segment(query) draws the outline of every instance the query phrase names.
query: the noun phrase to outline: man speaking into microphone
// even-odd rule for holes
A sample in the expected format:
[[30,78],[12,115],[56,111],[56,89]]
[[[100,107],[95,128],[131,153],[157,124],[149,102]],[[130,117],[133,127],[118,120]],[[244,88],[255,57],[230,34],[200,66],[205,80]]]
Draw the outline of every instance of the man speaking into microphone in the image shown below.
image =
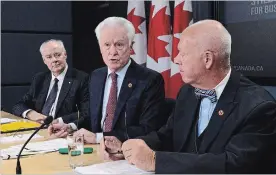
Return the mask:
[[[135,33],[135,29],[132,23],[124,18],[116,17],[109,17],[100,23],[95,30],[103,60],[106,66],[95,70],[90,74],[89,87],[90,103],[90,116],[85,122],[90,124],[90,128],[82,128],[74,134],[77,135],[84,135],[84,138],[87,143],[99,143],[105,134],[117,136],[113,138],[114,142],[121,144],[129,138],[145,135],[150,132],[159,129],[163,124],[161,109],[164,102],[165,91],[163,78],[161,74],[138,64],[130,58]],[[68,133],[67,127],[56,124],[49,128],[50,135],[63,136]],[[59,131],[55,134],[52,133],[52,129],[56,129]]]

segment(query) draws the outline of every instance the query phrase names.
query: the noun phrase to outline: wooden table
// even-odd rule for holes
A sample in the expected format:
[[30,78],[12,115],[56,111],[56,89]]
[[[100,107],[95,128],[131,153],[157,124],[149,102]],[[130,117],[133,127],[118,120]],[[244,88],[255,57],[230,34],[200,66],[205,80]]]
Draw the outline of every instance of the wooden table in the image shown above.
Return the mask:
[[[69,159],[68,155],[62,155],[57,152],[52,153],[47,153],[43,154],[31,155],[27,157],[21,157],[20,159],[22,171],[22,174],[49,174],[66,173],[73,172],[69,165],[68,159]],[[84,154],[84,165],[90,165],[103,162],[100,158],[98,154],[97,150],[99,146],[97,143],[92,145],[85,145],[85,147],[93,147],[93,154]],[[11,159],[9,160],[3,160],[0,163],[0,174],[15,174],[16,164],[16,159]],[[45,128],[37,133],[45,137],[43,138],[35,139],[30,142],[35,142],[39,141],[48,140],[47,130]],[[1,111],[1,117],[3,118],[22,119],[11,114]],[[15,142],[17,143],[0,144],[0,149],[8,148],[10,146],[25,143],[23,142]],[[25,131],[24,134],[31,133],[34,131]],[[1,134],[1,137],[5,136],[7,134]]]

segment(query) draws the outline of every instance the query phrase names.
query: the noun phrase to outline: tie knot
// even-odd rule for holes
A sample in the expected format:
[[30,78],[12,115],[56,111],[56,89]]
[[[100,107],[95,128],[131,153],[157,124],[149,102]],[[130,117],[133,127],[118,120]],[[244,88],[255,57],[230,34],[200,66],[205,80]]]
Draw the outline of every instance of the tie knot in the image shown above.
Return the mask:
[[215,89],[208,90],[198,89],[200,88],[195,88],[195,94],[198,99],[206,98],[206,97],[210,99],[212,103],[215,103],[217,101],[217,97]]
[[110,75],[113,82],[117,80],[117,74],[114,72],[113,71]]
[[58,83],[59,80],[56,78],[54,80],[55,84]]

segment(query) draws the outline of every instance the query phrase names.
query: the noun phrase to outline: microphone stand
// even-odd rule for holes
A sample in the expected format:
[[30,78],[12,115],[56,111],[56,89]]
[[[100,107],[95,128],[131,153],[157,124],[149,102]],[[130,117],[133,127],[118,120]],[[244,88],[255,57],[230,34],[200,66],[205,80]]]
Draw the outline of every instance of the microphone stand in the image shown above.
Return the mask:
[[53,120],[53,117],[52,116],[48,116],[44,121],[44,123],[38,128],[36,130],[28,139],[24,144],[21,149],[18,155],[17,159],[16,174],[22,174],[22,171],[20,163],[20,157],[23,150],[26,146],[28,143],[36,133],[46,125],[50,124]]

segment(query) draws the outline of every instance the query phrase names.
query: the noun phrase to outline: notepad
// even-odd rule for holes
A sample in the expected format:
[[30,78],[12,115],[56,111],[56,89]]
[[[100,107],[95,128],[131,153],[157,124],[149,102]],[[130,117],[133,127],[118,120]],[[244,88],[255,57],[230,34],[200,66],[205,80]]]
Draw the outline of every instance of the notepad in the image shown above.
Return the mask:
[[[31,134],[24,134],[20,135],[21,134],[17,135],[11,136],[2,137],[4,136],[0,137],[0,142],[1,144],[6,143],[17,142],[21,141],[25,141],[29,138]],[[32,139],[41,138],[42,138],[44,137],[38,134],[35,134]]]
[[2,125],[3,124],[14,122],[18,120],[15,119],[5,118],[1,118],[0,120]]
[[74,170],[78,173],[83,174],[153,174],[153,172],[149,172],[142,170],[138,168],[134,165],[129,164],[126,160],[122,160],[118,161],[106,162],[104,163],[96,164],[89,166],[82,167],[78,167]]
[[[68,146],[67,145],[67,140],[62,138],[58,138],[58,139],[43,141],[38,142],[34,142],[27,144],[24,150],[21,155],[26,156],[28,155],[39,154],[45,153],[58,151],[59,148]],[[24,144],[21,144],[17,145],[11,146],[8,148],[0,150],[0,154],[3,158],[4,159],[10,159],[17,158],[17,156],[23,145]]]
[[2,133],[12,132],[17,131],[22,131],[34,129],[39,127],[41,124],[31,121],[21,120],[18,121],[10,123],[2,124],[0,129]]

